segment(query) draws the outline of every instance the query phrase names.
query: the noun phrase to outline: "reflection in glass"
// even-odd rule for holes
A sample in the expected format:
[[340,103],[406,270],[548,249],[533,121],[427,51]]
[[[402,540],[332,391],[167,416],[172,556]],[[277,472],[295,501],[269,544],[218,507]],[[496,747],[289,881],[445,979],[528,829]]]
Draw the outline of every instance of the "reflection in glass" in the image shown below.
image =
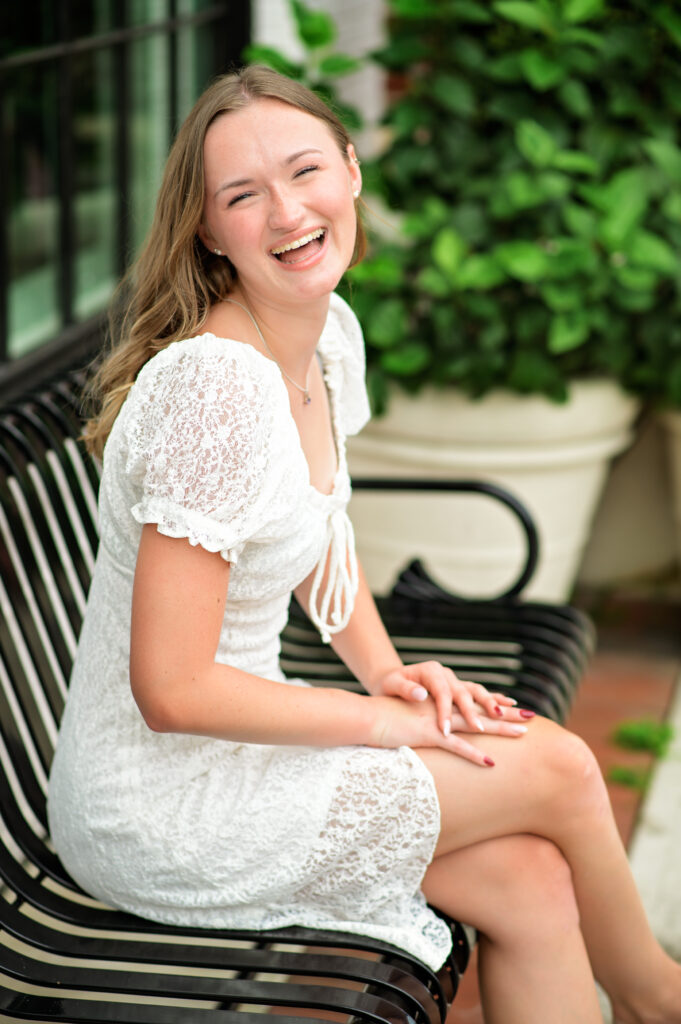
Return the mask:
[[130,46],[130,70],[131,74],[129,131],[131,220],[130,235],[133,252],[137,253],[150,225],[157,193],[171,138],[171,124],[169,78],[169,63],[170,45],[167,35],[159,33],[138,40]]
[[84,319],[102,309],[108,301],[116,283],[116,197],[114,145],[115,119],[113,91],[113,58],[110,50],[97,50],[77,57],[72,64],[74,110],[72,126],[74,155],[74,221],[75,227],[74,312],[77,319]]
[[9,332],[8,353],[11,358],[22,355],[55,334],[60,325],[58,294],[58,235],[59,229],[56,88],[56,76],[52,63],[16,70],[6,78],[5,123],[7,134],[4,141],[8,170],[8,306]]

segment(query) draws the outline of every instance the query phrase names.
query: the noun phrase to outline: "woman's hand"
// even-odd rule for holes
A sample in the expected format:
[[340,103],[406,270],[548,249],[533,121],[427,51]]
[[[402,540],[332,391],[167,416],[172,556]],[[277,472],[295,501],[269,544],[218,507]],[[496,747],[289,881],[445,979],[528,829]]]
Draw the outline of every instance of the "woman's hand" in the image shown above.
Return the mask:
[[388,670],[372,687],[372,692],[378,695],[399,697],[408,702],[422,702],[431,697],[437,709],[437,722],[443,735],[447,738],[452,730],[479,732],[490,731],[489,722],[520,722],[525,718],[533,717],[532,713],[518,710],[513,699],[499,693],[490,692],[480,684],[459,680],[452,670],[435,661],[429,661]]
[[526,732],[526,726],[517,722],[507,721],[495,714],[494,718],[488,717],[480,707],[475,708],[475,719],[484,727],[471,726],[457,710],[449,717],[450,729],[447,733],[438,724],[438,710],[434,700],[428,696],[425,700],[407,701],[398,697],[375,696],[370,699],[374,705],[374,724],[369,745],[392,748],[404,745],[414,748],[423,747],[439,747],[481,766],[493,766],[494,762],[481,749],[464,738],[465,732],[519,738]]

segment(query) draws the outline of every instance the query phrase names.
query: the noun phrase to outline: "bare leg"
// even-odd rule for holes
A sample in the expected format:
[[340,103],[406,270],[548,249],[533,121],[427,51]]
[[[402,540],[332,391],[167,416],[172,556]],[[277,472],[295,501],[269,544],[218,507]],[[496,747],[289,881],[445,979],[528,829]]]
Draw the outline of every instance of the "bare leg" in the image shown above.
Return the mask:
[[612,999],[617,1017],[625,1024],[681,1024],[681,970],[662,951],[651,932],[611,812],[606,789],[594,757],[581,740],[545,719],[536,719],[524,739],[513,742],[493,736],[470,738],[495,760],[496,767],[485,771],[436,748],[417,751],[433,774],[441,808],[442,825],[436,858],[489,839],[527,833],[548,839],[557,846],[570,866],[586,945],[595,974]]
[[479,969],[481,996],[487,1024],[586,1024],[600,1024],[601,1018],[592,973],[582,937],[570,871],[556,845],[537,837],[526,835],[494,839],[436,858],[424,876],[425,896],[450,914],[475,926],[479,932]]

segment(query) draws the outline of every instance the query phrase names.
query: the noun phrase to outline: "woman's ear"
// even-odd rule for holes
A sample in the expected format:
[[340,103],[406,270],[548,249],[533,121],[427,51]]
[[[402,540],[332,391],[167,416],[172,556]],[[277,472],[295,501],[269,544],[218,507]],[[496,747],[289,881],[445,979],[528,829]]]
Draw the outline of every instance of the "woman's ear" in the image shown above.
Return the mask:
[[362,185],[362,178],[358,159],[353,145],[350,143],[347,147],[347,152],[349,163],[349,173],[353,192],[360,193]]
[[210,252],[215,252],[217,243],[208,230],[203,222],[202,222],[197,229],[196,233],[203,244]]

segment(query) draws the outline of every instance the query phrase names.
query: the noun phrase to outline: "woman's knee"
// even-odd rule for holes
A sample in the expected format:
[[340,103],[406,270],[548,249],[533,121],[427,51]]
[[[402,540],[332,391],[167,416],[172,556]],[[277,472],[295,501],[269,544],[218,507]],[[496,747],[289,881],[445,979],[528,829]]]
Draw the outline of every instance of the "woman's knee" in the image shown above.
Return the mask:
[[543,719],[536,722],[536,743],[541,755],[537,760],[536,768],[542,772],[542,788],[553,809],[565,814],[600,813],[608,806],[607,792],[597,759],[587,744],[578,736],[552,722]]

